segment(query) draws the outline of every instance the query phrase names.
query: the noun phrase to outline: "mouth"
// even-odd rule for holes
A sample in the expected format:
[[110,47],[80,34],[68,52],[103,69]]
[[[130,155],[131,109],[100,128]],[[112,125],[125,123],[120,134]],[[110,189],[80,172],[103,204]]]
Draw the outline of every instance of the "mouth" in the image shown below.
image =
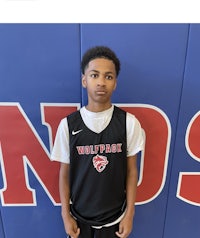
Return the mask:
[[96,91],[96,94],[99,95],[105,95],[106,93],[106,91],[100,90]]

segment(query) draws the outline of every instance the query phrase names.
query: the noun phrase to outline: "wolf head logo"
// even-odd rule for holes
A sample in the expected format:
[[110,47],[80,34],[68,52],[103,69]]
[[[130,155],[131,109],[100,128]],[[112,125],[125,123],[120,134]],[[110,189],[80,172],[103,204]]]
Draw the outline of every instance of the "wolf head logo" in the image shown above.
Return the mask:
[[95,167],[98,172],[102,172],[105,168],[106,166],[109,162],[107,159],[107,157],[98,155],[97,154],[94,158],[93,156],[93,163],[94,169]]

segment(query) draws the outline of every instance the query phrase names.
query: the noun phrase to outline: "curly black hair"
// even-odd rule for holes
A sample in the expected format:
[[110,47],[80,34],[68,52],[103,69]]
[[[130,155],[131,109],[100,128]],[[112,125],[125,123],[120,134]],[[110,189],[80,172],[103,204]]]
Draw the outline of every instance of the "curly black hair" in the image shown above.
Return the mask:
[[92,48],[91,48],[86,51],[82,58],[81,67],[82,72],[84,75],[85,71],[85,70],[91,60],[93,60],[97,58],[103,58],[107,59],[112,60],[115,66],[116,71],[116,75],[118,76],[120,69],[120,61],[117,57],[115,53],[109,48],[105,46],[97,46]]

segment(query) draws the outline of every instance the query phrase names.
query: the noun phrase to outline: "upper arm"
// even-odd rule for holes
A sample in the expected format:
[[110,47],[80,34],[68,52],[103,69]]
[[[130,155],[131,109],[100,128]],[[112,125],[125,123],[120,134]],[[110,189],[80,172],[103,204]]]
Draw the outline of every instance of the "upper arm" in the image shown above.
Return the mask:
[[61,163],[60,168],[60,179],[61,177],[64,178],[62,177],[67,178],[69,175],[69,164],[65,163]]
[[136,173],[137,175],[137,153],[136,155],[127,157],[127,171],[128,173],[132,173],[135,174]]
[[128,157],[136,154],[143,149],[144,145],[144,133],[139,121],[137,119],[135,116],[129,113],[127,113],[126,125],[127,137],[127,155]]
[[53,149],[51,153],[51,160],[52,160],[65,163],[69,163],[70,161],[70,157],[69,140],[69,132],[67,120],[65,117],[64,119],[62,119],[57,130],[57,131],[54,143]]

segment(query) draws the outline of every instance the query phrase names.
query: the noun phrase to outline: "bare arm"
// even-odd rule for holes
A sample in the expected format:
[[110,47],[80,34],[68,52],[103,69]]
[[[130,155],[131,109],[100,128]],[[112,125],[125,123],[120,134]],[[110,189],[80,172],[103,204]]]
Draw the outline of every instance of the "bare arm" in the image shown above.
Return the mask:
[[127,173],[126,192],[127,206],[124,218],[122,220],[119,225],[119,231],[116,233],[118,237],[122,238],[126,238],[130,234],[132,230],[133,220],[135,212],[135,206],[136,194],[138,178],[137,163],[137,155],[126,158],[128,159],[127,160]]
[[71,237],[76,238],[77,238],[80,232],[80,230],[77,225],[76,220],[71,216],[70,211],[70,195],[69,176],[69,164],[61,163],[59,178],[59,188],[61,203],[61,209],[62,217],[66,233],[70,235]]

